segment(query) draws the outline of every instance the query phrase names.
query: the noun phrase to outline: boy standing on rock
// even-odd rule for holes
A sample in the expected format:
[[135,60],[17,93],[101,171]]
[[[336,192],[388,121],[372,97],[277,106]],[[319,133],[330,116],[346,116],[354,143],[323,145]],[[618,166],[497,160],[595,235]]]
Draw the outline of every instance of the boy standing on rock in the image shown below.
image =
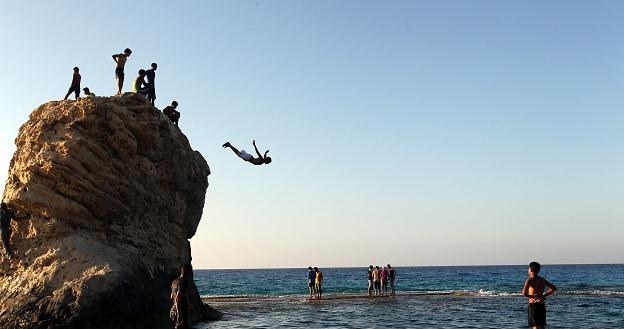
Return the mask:
[[71,85],[65,97],[64,98],[65,101],[73,91],[74,91],[76,100],[79,98],[80,90],[81,75],[79,73],[79,68],[74,66],[73,71],[73,76]]
[[151,69],[146,70],[146,74],[147,82],[150,88],[150,89],[147,95],[148,100],[153,106],[156,98],[155,89],[155,72],[157,68],[157,63],[152,63],[151,65]]
[[123,53],[117,54],[112,55],[113,60],[117,63],[115,71],[115,74],[118,81],[118,90],[116,95],[121,95],[125,76],[124,71],[125,64],[128,58],[132,53],[131,49],[126,48]]

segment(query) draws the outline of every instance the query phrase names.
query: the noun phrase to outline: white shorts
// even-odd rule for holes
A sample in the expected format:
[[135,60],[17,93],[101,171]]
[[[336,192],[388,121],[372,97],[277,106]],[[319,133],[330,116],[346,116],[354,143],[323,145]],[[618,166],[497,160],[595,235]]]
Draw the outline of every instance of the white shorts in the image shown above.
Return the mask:
[[241,150],[239,153],[239,157],[246,161],[248,161],[254,157],[252,155],[247,153],[245,150]]

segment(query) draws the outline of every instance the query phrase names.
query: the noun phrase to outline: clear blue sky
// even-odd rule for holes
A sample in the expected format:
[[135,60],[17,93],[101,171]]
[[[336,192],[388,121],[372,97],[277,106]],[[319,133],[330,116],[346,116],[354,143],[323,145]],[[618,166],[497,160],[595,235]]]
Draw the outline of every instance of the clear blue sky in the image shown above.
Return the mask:
[[[624,42],[624,2],[612,1],[376,1],[188,1],[163,4],[159,1],[111,1],[94,3],[82,1],[1,1],[0,17],[1,64],[0,179],[4,182],[18,129],[37,105],[62,98],[70,84],[72,67],[80,66],[83,84],[100,96],[115,93],[113,53],[133,48],[126,71],[132,73],[157,61],[157,107],[178,99],[182,115],[180,127],[208,161],[212,169],[202,222],[192,242],[195,268],[350,266],[389,263],[398,265],[523,264],[535,259],[546,263],[624,262],[624,147]],[[225,140],[250,151],[253,138],[274,157],[270,166],[253,167],[220,147]]]

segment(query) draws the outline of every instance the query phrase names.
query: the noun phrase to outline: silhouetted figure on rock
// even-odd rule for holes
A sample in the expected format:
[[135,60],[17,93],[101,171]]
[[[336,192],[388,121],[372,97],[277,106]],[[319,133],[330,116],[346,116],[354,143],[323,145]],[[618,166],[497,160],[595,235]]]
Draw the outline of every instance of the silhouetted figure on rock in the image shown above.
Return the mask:
[[227,147],[231,148],[234,153],[242,159],[255,165],[269,164],[272,160],[271,157],[267,157],[268,149],[264,154],[264,156],[260,154],[260,153],[256,145],[255,140],[253,140],[253,145],[258,156],[259,157],[255,158],[244,150],[239,151],[227,141],[224,145],[223,143],[223,148],[227,148]]
[[147,96],[150,92],[151,87],[146,83],[145,79],[146,71],[142,69],[138,71],[138,75],[136,79],[134,80],[133,85],[133,91],[136,93],[141,94],[145,96]]
[[83,93],[84,91],[85,96],[90,97],[96,97],[96,96],[93,92],[92,93],[88,87],[84,87],[86,88],[83,88]]
[[171,287],[171,298],[173,305],[170,311],[170,316],[174,324],[174,329],[185,329],[189,328],[188,317],[188,305],[189,307],[188,292],[189,282],[192,278],[192,268],[190,264],[182,265],[180,276],[173,280]]
[[165,107],[165,109],[163,109],[163,113],[176,125],[178,125],[178,122],[180,117],[180,113],[176,110],[178,105],[178,101],[173,101],[170,106]]
[[10,245],[11,231],[10,221],[14,219],[20,219],[28,217],[28,214],[24,214],[18,215],[13,211],[8,209],[8,205],[3,202],[0,205],[0,227],[2,238],[2,242],[6,253],[6,257],[10,260],[14,257],[14,255]]
[[132,53],[131,49],[126,48],[123,53],[117,54],[112,55],[113,60],[117,63],[115,73],[117,81],[118,90],[116,95],[121,96],[125,77],[124,70],[127,59]]
[[147,95],[148,101],[150,101],[153,106],[156,98],[155,89],[155,75],[157,68],[157,63],[152,63],[151,65],[151,69],[146,70],[146,74],[147,82],[150,88],[150,89]]
[[65,97],[64,96],[64,100],[66,100],[72,92],[75,93],[75,97],[76,101],[79,97],[80,93],[80,88],[81,76],[79,73],[79,68],[74,66],[73,71],[73,75],[71,84],[69,89]]

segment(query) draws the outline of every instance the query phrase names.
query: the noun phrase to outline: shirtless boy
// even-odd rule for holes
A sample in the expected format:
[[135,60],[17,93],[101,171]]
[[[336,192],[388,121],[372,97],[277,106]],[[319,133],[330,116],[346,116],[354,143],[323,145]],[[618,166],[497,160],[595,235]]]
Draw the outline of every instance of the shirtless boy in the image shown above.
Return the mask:
[[128,58],[132,53],[131,49],[126,48],[123,53],[117,54],[112,55],[113,60],[117,63],[115,71],[115,74],[118,81],[118,88],[117,95],[121,95],[125,76],[124,71],[125,64]]
[[240,151],[230,144],[230,142],[223,143],[223,148],[227,148],[227,147],[231,148],[234,153],[242,159],[255,165],[269,164],[273,160],[267,156],[268,150],[264,153],[264,156],[260,154],[260,153],[256,145],[255,140],[253,140],[253,145],[258,156],[259,157],[255,158],[244,150]]
[[[528,298],[528,326],[537,329],[543,329],[546,325],[546,312],[545,299],[556,291],[557,287],[542,277],[538,276],[540,269],[540,264],[536,262],[530,262],[528,270],[528,278],[525,283],[521,293]],[[548,291],[544,292],[546,287],[548,287]]]

